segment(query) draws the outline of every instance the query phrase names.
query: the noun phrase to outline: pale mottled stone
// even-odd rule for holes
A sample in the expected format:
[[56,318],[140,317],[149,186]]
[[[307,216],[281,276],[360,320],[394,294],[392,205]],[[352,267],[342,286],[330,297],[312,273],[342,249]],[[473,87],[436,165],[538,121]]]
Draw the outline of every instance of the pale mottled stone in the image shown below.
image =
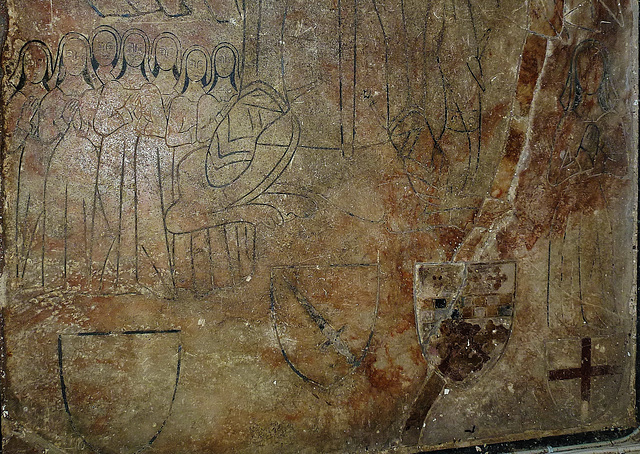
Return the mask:
[[11,0],[3,7],[3,242],[2,288],[3,448],[6,453],[54,453],[365,452],[411,452],[530,440],[559,435],[611,438],[635,426],[637,130],[637,4],[631,1],[505,0],[196,1],[192,0]]

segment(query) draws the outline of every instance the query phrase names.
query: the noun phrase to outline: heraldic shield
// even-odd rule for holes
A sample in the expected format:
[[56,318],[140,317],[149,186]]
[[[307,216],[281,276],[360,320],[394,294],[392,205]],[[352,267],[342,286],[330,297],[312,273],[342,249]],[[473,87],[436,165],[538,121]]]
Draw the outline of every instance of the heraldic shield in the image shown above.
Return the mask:
[[414,300],[417,330],[423,353],[426,359],[436,366],[439,373],[444,377],[460,382],[489,370],[501,355],[510,335],[514,310],[516,283],[516,262],[486,262],[482,263],[416,263],[414,273]]
[[58,356],[62,398],[73,429],[94,452],[113,454],[128,454],[137,453],[149,447],[161,433],[171,412],[180,374],[181,351],[180,332],[176,330],[163,331],[132,331],[117,333],[92,332],[67,335],[63,334],[58,337]]
[[367,353],[374,331],[379,302],[379,266],[375,264],[352,265],[275,267],[271,273],[271,309],[275,331],[283,357],[292,370],[303,380],[322,387],[328,387],[341,381],[361,364]]

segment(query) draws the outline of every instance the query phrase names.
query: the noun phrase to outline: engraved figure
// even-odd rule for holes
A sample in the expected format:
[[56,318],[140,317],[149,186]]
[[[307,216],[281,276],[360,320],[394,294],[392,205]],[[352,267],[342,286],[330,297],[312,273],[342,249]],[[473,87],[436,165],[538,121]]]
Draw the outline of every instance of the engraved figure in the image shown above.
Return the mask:
[[9,80],[7,90],[9,94],[5,114],[5,142],[8,153],[7,159],[17,159],[17,190],[15,205],[15,241],[16,277],[22,279],[24,286],[43,286],[41,243],[43,218],[42,214],[44,199],[44,181],[46,169],[45,146],[38,135],[39,113],[40,102],[49,90],[49,80],[53,71],[53,64],[51,54],[46,44],[38,40],[32,40],[25,43],[20,50],[15,70]]
[[[205,89],[211,76],[206,50],[200,46],[194,45],[185,51],[183,58],[183,71],[177,85],[180,94],[171,102],[169,114],[166,138],[167,143],[174,151],[174,163],[177,164],[183,157],[187,155],[198,142],[197,136],[198,116],[198,105],[201,98],[206,95]],[[173,187],[172,194],[178,188]]]
[[[166,138],[167,144],[173,151],[171,190],[171,201],[176,200],[178,191],[177,182],[177,165],[186,156],[205,145],[197,141],[198,113],[198,103],[201,98],[206,95],[205,88],[211,79],[209,60],[205,49],[195,44],[185,51],[182,64],[182,72],[178,81],[177,87],[180,94],[172,100],[169,114]],[[209,230],[181,235],[171,235],[175,286],[189,288],[195,285],[202,270],[207,270],[207,275],[210,267],[210,234]],[[204,278],[209,284],[202,284],[206,289],[211,287],[211,280],[208,276]]]
[[20,50],[16,67],[8,82],[8,98],[6,112],[7,125],[5,139],[9,143],[9,151],[14,151],[21,146],[26,138],[32,130],[31,121],[38,107],[40,101],[49,90],[48,82],[53,71],[53,63],[51,54],[46,44],[38,40],[32,40],[25,43]]
[[155,37],[151,58],[151,74],[154,83],[162,95],[162,100],[165,113],[168,117],[170,101],[178,95],[176,86],[181,73],[181,67],[179,59],[180,55],[180,43],[177,37],[172,33],[168,32],[164,32]]
[[434,42],[437,35],[435,29],[442,28],[442,24],[432,24],[436,17],[442,18],[441,14],[434,16],[435,4],[417,4],[394,0],[373,0],[375,9],[385,35],[385,50],[387,62],[398,62],[394,64],[387,63],[387,125],[389,138],[403,164],[410,186],[427,210],[440,204],[441,190],[446,184],[448,168],[447,159],[437,140],[442,136],[442,130],[434,127],[431,123],[437,123],[437,118],[427,119],[426,109],[439,113],[444,103],[444,95]]
[[214,286],[238,285],[252,274],[255,260],[256,225],[260,224],[272,227],[282,223],[285,217],[295,215],[296,210],[290,206],[301,198],[291,193],[269,191],[291,160],[299,141],[299,124],[283,96],[270,86],[262,82],[253,82],[237,93],[236,83],[237,71],[237,52],[229,43],[222,43],[213,53],[213,80],[208,94],[201,97],[198,106],[197,140],[205,145],[182,158],[178,165],[179,198],[167,211],[167,226],[170,232],[176,234],[189,233],[206,229],[210,232],[221,232],[214,227],[222,227],[222,245],[222,250],[223,278],[212,276]]
[[120,43],[120,36],[116,30],[112,27],[107,25],[101,25],[94,30],[91,42],[91,47],[92,51],[91,62],[92,66],[98,77],[103,85],[107,83],[115,78],[113,71],[118,62]]
[[227,43],[221,43],[213,50],[211,62],[213,75],[207,96],[201,97],[198,103],[198,141],[203,142],[211,141],[214,132],[228,109],[232,104],[238,95],[238,89],[236,82],[238,78],[237,57],[237,52],[231,44]]
[[98,161],[96,173],[93,207],[91,214],[91,227],[92,237],[89,247],[89,254],[92,264],[90,272],[92,288],[99,291],[101,287],[101,278],[104,271],[105,257],[107,257],[115,239],[114,226],[109,224],[109,219],[105,211],[103,200],[106,196],[100,192],[105,189],[98,184],[98,178],[100,174],[102,145],[106,136],[103,129],[95,126],[95,118],[100,100],[104,92],[103,86],[114,80],[118,74],[114,74],[119,59],[121,43],[120,35],[113,27],[106,25],[101,25],[94,30],[91,42],[92,55],[91,60],[91,65],[101,82],[101,86],[95,90],[87,92],[85,96],[86,101],[84,105],[92,126],[91,130],[95,136],[93,140],[98,151]]
[[481,155],[482,97],[485,88],[481,59],[489,30],[485,30],[481,25],[477,12],[467,0],[450,0],[444,2],[442,10],[435,17],[441,16],[442,20],[437,48],[438,64],[443,80],[444,92],[444,123],[439,142],[451,162],[456,162],[456,168],[450,178],[447,187],[448,191],[454,193],[458,191],[462,193],[473,192],[469,185],[474,179],[480,163]]
[[462,233],[481,204],[483,185],[474,184],[483,157],[481,151],[482,97],[485,89],[482,58],[489,34],[471,3],[465,0],[444,0],[428,4],[391,0],[374,0],[374,6],[384,33],[387,81],[387,128],[390,141],[402,162],[411,187],[423,208],[422,217],[431,226],[454,228]]
[[[113,290],[140,291],[143,287],[168,297],[172,291],[168,245],[163,219],[165,194],[163,185],[170,187],[171,156],[165,141],[166,123],[161,94],[157,87],[149,82],[145,63],[148,57],[150,47],[148,37],[139,29],[130,29],[123,35],[119,66],[120,71],[115,80],[105,85],[96,116],[95,125],[97,133],[107,136],[102,145],[100,174],[98,181],[98,189],[103,196],[103,205],[112,230],[113,239],[107,257],[102,258],[102,283]],[[110,284],[104,281],[109,276]]]
[[40,137],[47,143],[55,143],[47,167],[44,190],[45,202],[44,208],[43,247],[45,286],[84,286],[90,267],[88,252],[91,233],[91,217],[97,165],[97,148],[90,139],[94,136],[91,119],[86,116],[92,111],[86,108],[87,94],[100,84],[90,64],[90,46],[87,38],[78,33],[71,32],[62,37],[59,43],[54,78],[56,85],[42,100],[39,130]]
[[441,209],[442,188],[446,183],[448,178],[449,162],[447,157],[434,136],[434,132],[420,109],[412,109],[402,114],[394,124],[390,132],[395,141],[398,154],[402,161],[404,169],[411,188],[423,205],[425,212]]
[[[435,105],[439,108],[442,103],[442,84],[437,70],[435,42],[435,30],[440,24],[432,24],[435,19],[434,13],[438,2],[419,2],[408,0],[373,0],[374,7],[385,36],[385,45],[387,81],[387,118],[390,141],[401,154],[408,144],[403,141],[403,136],[393,127],[402,123],[412,111],[425,117],[425,110]],[[422,127],[414,131],[418,134]],[[441,13],[436,16],[442,18]]]
[[547,292],[548,320],[551,327],[608,329],[616,325],[620,309],[613,286],[614,264],[613,230],[608,208],[607,189],[626,173],[627,160],[623,136],[614,123],[615,115],[613,111],[615,95],[610,78],[609,60],[606,48],[594,40],[584,40],[574,50],[566,84],[560,98],[564,114],[557,128],[553,151],[549,164],[547,178],[549,183],[557,192],[557,200],[549,234],[549,282]]

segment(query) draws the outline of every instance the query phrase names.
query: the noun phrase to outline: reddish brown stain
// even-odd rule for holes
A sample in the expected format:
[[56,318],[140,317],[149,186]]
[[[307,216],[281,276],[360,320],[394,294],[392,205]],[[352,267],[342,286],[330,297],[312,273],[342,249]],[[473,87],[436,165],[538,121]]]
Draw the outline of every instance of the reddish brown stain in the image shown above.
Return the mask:
[[556,36],[561,32],[563,24],[563,14],[564,0],[544,0],[537,3],[538,8],[532,6],[529,13],[531,22],[530,29],[535,32],[549,36]]
[[528,115],[537,81],[545,59],[547,43],[547,40],[539,36],[531,34],[527,37],[523,51],[516,92],[516,98],[520,105],[520,115]]
[[413,360],[416,365],[421,365],[425,364],[425,361],[422,350],[417,344],[411,346],[410,350],[411,354]]
[[397,369],[388,370],[382,369],[378,369],[373,366],[366,369],[366,375],[372,387],[391,392],[396,392],[400,390],[401,371]]
[[286,365],[285,361],[280,351],[274,348],[266,348],[259,351],[259,355],[261,359],[265,364],[273,369],[276,369],[285,365]]
[[[486,112],[483,112],[482,119],[482,129],[485,131],[494,131],[498,124],[500,122],[504,120],[510,104],[506,102],[500,102]],[[481,136],[482,145],[488,146],[492,138],[493,134],[486,134]]]
[[523,147],[525,140],[525,133],[516,128],[512,127],[510,130],[505,148],[504,160],[508,162],[510,166],[515,166],[517,163]]
[[361,367],[371,387],[386,394],[396,395],[400,395],[406,382],[414,378],[407,376],[403,367],[395,362],[395,357],[388,342],[381,340],[381,345],[372,347],[369,353],[365,358]]
[[[465,238],[465,231],[454,227],[445,227],[437,229],[437,233],[439,242],[446,256],[446,260],[451,260],[455,251]],[[467,224],[471,224],[472,220],[471,218]]]
[[412,319],[404,319],[399,322],[395,327],[394,331],[390,332],[392,336],[406,332],[408,330],[413,329],[415,328],[415,324]]
[[508,330],[502,325],[496,326],[490,320],[484,328],[478,325],[456,320],[447,320],[442,323],[440,330],[442,337],[437,340],[435,346],[442,361],[439,366],[439,370],[447,377],[455,381],[463,381],[470,373],[479,371],[489,359],[497,344],[502,344],[508,339]]
[[299,421],[303,419],[304,417],[304,415],[300,413],[285,413],[283,416],[284,419],[288,421]]
[[564,17],[563,19],[564,4],[564,0],[556,0],[555,3],[554,15],[550,21],[552,28],[558,35],[562,29]]

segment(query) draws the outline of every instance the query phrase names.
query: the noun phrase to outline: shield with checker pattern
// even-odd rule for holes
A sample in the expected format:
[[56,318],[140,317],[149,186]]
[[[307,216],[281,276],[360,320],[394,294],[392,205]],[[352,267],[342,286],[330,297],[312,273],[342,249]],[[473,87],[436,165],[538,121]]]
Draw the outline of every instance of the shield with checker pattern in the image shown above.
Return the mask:
[[424,357],[435,364],[442,375],[456,381],[462,381],[490,369],[500,356],[510,336],[514,310],[516,285],[516,262],[490,262],[478,263],[450,262],[446,263],[416,263],[414,271],[414,301],[417,330]]

